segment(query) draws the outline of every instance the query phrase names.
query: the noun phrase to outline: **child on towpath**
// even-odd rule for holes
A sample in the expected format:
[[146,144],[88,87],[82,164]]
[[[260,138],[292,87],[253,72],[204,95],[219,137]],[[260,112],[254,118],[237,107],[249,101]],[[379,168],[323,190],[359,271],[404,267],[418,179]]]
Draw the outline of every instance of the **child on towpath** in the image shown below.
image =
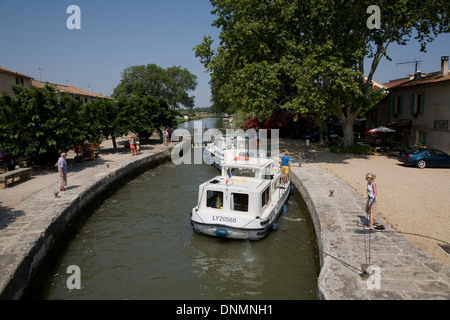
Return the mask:
[[372,173],[367,173],[366,176],[367,186],[367,190],[366,190],[368,198],[367,200],[366,207],[366,212],[368,216],[369,222],[369,226],[364,229],[369,230],[374,230],[373,225],[377,223],[377,222],[373,215],[373,208],[376,203],[377,191],[377,187],[375,182],[374,181],[376,177],[376,175]]

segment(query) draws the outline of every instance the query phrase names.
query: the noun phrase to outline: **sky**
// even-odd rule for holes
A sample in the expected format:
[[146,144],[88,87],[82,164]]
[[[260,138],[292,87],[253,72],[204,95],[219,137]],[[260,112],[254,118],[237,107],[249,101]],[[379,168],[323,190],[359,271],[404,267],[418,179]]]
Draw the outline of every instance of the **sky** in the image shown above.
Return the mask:
[[[29,75],[37,80],[65,85],[70,85],[104,95],[110,95],[120,82],[122,73],[125,68],[137,65],[155,64],[163,68],[178,66],[187,69],[198,78],[197,90],[188,94],[195,96],[195,107],[207,107],[211,106],[210,95],[209,76],[192,49],[202,42],[203,36],[210,36],[218,43],[219,30],[211,25],[215,18],[211,13],[213,8],[209,0],[46,0],[39,1],[25,0],[0,0],[0,66]],[[450,55],[450,34],[439,35],[434,42],[428,45],[428,53],[421,53],[419,44],[412,38],[406,47],[393,45],[387,51],[393,61],[382,60],[373,78],[381,83],[404,77],[414,72],[415,65],[398,65],[399,62],[421,60],[419,68],[424,73],[440,71],[440,56]],[[72,17],[73,12],[67,13],[67,8],[73,4],[80,8],[80,29],[69,29],[66,21]],[[366,61],[366,71],[370,67]]]

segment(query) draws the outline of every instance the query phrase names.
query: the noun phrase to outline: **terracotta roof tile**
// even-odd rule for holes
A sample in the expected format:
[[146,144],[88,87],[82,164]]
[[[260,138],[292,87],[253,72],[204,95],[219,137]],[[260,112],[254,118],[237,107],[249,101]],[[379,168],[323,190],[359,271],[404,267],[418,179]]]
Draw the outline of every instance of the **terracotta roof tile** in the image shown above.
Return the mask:
[[390,89],[397,88],[411,87],[414,86],[430,84],[448,81],[450,81],[450,74],[444,77],[442,76],[440,72],[436,72],[423,77],[418,79],[414,79],[410,80],[409,78],[396,80],[387,84]]
[[[61,92],[67,92],[67,93],[76,95],[85,96],[96,98],[107,98],[107,97],[97,94],[72,86],[66,86],[55,84],[49,83],[51,85],[56,86],[56,89]],[[48,83],[41,82],[42,81],[32,80],[32,85],[38,88],[43,88]]]
[[0,66],[0,73],[5,73],[7,74],[19,76],[30,79],[34,79],[33,78],[29,76],[15,71],[4,67]]

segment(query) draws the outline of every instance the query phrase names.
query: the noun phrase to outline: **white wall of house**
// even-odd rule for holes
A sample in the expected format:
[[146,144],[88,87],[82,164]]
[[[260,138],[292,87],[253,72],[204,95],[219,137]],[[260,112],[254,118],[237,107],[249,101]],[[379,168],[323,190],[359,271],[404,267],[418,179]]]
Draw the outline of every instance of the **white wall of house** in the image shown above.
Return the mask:
[[29,88],[31,88],[31,78],[27,78],[20,75],[9,73],[5,73],[0,71],[0,93],[1,95],[3,91],[5,91],[10,95],[12,95],[12,85],[23,85]]

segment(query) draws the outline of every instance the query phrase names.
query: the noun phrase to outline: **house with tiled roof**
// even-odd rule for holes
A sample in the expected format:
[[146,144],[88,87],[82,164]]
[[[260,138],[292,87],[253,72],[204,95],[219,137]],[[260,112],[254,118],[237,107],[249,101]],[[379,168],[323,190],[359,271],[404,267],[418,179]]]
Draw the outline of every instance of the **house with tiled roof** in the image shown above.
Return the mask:
[[448,67],[449,56],[443,56],[441,59],[441,70],[433,73],[422,73],[419,71],[409,77],[395,80],[385,84],[388,95],[382,100],[377,105],[368,115],[368,124],[373,127],[380,126],[389,126],[397,131],[393,136],[393,141],[400,146],[424,145],[430,148],[436,148],[446,152],[450,153],[450,133],[449,129],[450,113],[450,77]]
[[67,86],[55,84],[34,80],[32,80],[32,86],[39,88],[44,88],[46,84],[53,86],[58,92],[63,93],[68,93],[72,99],[80,101],[86,103],[97,100],[103,98],[109,98],[89,91],[74,87],[75,86]]
[[[29,88],[35,87],[39,88],[43,88],[47,83],[42,81],[34,80],[34,78],[25,74],[0,66],[0,94],[4,91],[11,95],[13,94],[12,89],[11,89],[13,85],[23,85]],[[81,101],[85,103],[102,98],[110,98],[101,95],[90,92],[90,90],[85,90],[72,86],[67,86],[49,83],[48,83],[61,93],[68,93],[72,99],[76,100]]]
[[0,66],[0,95],[4,91],[11,95],[12,93],[12,85],[23,85],[29,88],[33,87],[32,86],[31,82],[33,78],[25,74]]

